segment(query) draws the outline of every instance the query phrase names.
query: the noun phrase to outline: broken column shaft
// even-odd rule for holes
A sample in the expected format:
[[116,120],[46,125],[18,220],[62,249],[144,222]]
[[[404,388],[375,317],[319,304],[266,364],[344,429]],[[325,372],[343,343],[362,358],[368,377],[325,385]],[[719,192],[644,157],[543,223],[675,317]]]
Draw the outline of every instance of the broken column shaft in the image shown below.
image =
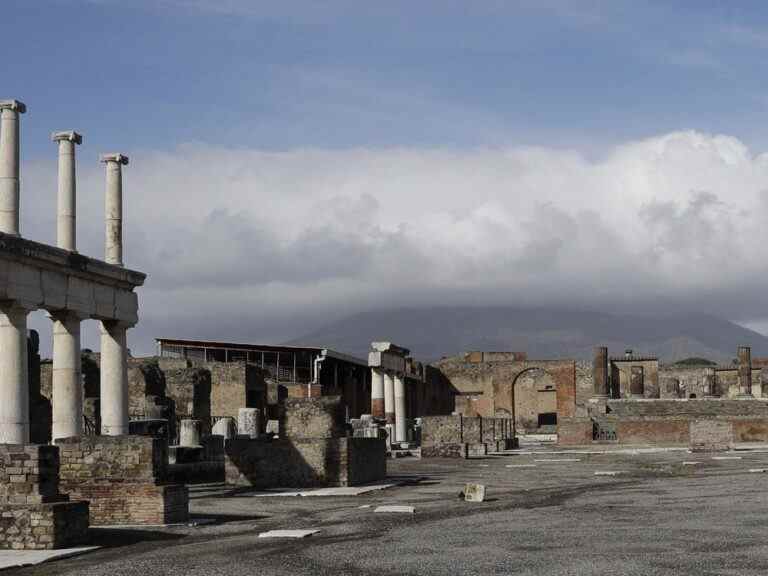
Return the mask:
[[58,143],[58,184],[57,207],[57,246],[68,251],[76,251],[76,179],[75,146],[82,143],[82,137],[74,131],[65,131],[52,134],[52,140]]
[[16,100],[0,101],[0,232],[19,236],[20,169],[19,115],[26,112],[26,105]]

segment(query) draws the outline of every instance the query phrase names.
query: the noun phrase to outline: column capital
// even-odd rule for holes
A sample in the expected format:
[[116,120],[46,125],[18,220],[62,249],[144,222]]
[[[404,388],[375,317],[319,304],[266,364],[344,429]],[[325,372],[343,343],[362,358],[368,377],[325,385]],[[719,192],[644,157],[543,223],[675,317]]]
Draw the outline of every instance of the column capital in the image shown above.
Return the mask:
[[100,157],[100,162],[105,163],[116,163],[122,165],[128,165],[129,161],[128,156],[118,153],[109,153],[107,154],[102,154]]
[[20,101],[13,99],[7,100],[0,100],[0,110],[9,109],[17,112],[22,114],[26,112],[26,105]]
[[82,135],[72,130],[68,131],[64,131],[52,132],[51,137],[52,141],[56,142],[63,141],[70,141],[76,144],[82,144]]

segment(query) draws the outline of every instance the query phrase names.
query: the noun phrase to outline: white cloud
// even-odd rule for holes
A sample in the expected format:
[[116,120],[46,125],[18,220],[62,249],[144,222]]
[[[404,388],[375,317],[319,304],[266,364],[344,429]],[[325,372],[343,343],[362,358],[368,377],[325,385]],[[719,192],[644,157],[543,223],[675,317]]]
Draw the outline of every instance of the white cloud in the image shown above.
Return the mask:
[[[768,270],[762,249],[768,240],[768,158],[754,155],[735,138],[682,131],[619,146],[593,162],[576,152],[542,148],[450,150],[397,149],[299,150],[280,153],[187,145],[172,151],[134,151],[125,174],[127,265],[150,273],[141,295],[143,323],[135,332],[132,345],[140,352],[151,352],[151,336],[166,335],[272,340],[294,336],[340,314],[370,307],[462,303],[490,303],[652,307],[684,306],[740,320],[763,318]],[[53,160],[25,165],[23,176],[23,221],[25,237],[54,241],[55,168]],[[79,242],[83,253],[101,256],[103,206],[101,169],[81,159],[79,194]]]

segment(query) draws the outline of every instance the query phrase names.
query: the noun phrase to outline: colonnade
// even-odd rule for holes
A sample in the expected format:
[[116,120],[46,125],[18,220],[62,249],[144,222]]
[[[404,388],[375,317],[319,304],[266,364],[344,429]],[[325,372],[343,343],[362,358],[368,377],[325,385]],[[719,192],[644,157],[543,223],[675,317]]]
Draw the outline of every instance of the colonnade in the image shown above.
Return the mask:
[[393,442],[407,442],[407,432],[406,427],[407,411],[405,385],[405,377],[403,373],[381,368],[372,368],[372,385],[371,408],[373,417],[384,420],[387,425],[393,426]]
[[[59,306],[43,306],[31,296],[29,300],[20,295],[10,300],[0,300],[0,443],[25,444],[30,440],[27,341],[27,314],[34,310],[43,307],[49,312],[53,325],[53,439],[80,436],[83,432],[83,394],[81,367],[80,322],[90,317],[101,318],[101,433],[108,435],[128,434],[128,400],[126,330],[132,325],[125,322],[84,315],[64,302]],[[27,107],[17,100],[0,101],[0,232],[20,238],[19,221],[20,188],[19,159],[19,119]],[[59,249],[76,254],[76,170],[75,147],[82,143],[82,137],[74,131],[55,132],[51,138],[58,146],[57,245]],[[100,158],[106,166],[105,216],[106,226],[105,262],[116,267],[122,267],[122,166],[128,164],[128,157],[118,154],[106,154]]]

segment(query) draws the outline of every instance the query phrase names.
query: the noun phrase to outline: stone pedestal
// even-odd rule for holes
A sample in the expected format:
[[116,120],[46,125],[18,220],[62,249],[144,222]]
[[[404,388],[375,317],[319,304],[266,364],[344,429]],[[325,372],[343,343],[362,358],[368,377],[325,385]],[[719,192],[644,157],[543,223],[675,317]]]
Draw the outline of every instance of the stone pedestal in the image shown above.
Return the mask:
[[57,444],[61,451],[61,487],[70,495],[90,501],[91,524],[96,525],[109,525],[132,524],[158,525],[188,522],[188,491],[187,486],[169,483],[167,475],[168,449],[163,439],[138,436],[94,436],[77,439],[73,438],[58,440]]
[[259,409],[255,408],[240,408],[238,411],[238,421],[237,425],[238,431],[238,435],[250,438],[256,438],[260,435],[261,425],[261,413]]
[[229,417],[223,417],[215,423],[212,429],[212,434],[222,436],[226,440],[234,438],[237,434],[237,424],[233,418]]
[[40,550],[70,547],[87,543],[89,536],[89,503],[83,501],[71,502],[68,495],[59,493],[59,451],[57,447],[44,445],[0,445],[0,548],[20,550]]
[[183,447],[200,447],[201,431],[201,422],[196,419],[183,418],[180,422],[179,441],[179,445]]

